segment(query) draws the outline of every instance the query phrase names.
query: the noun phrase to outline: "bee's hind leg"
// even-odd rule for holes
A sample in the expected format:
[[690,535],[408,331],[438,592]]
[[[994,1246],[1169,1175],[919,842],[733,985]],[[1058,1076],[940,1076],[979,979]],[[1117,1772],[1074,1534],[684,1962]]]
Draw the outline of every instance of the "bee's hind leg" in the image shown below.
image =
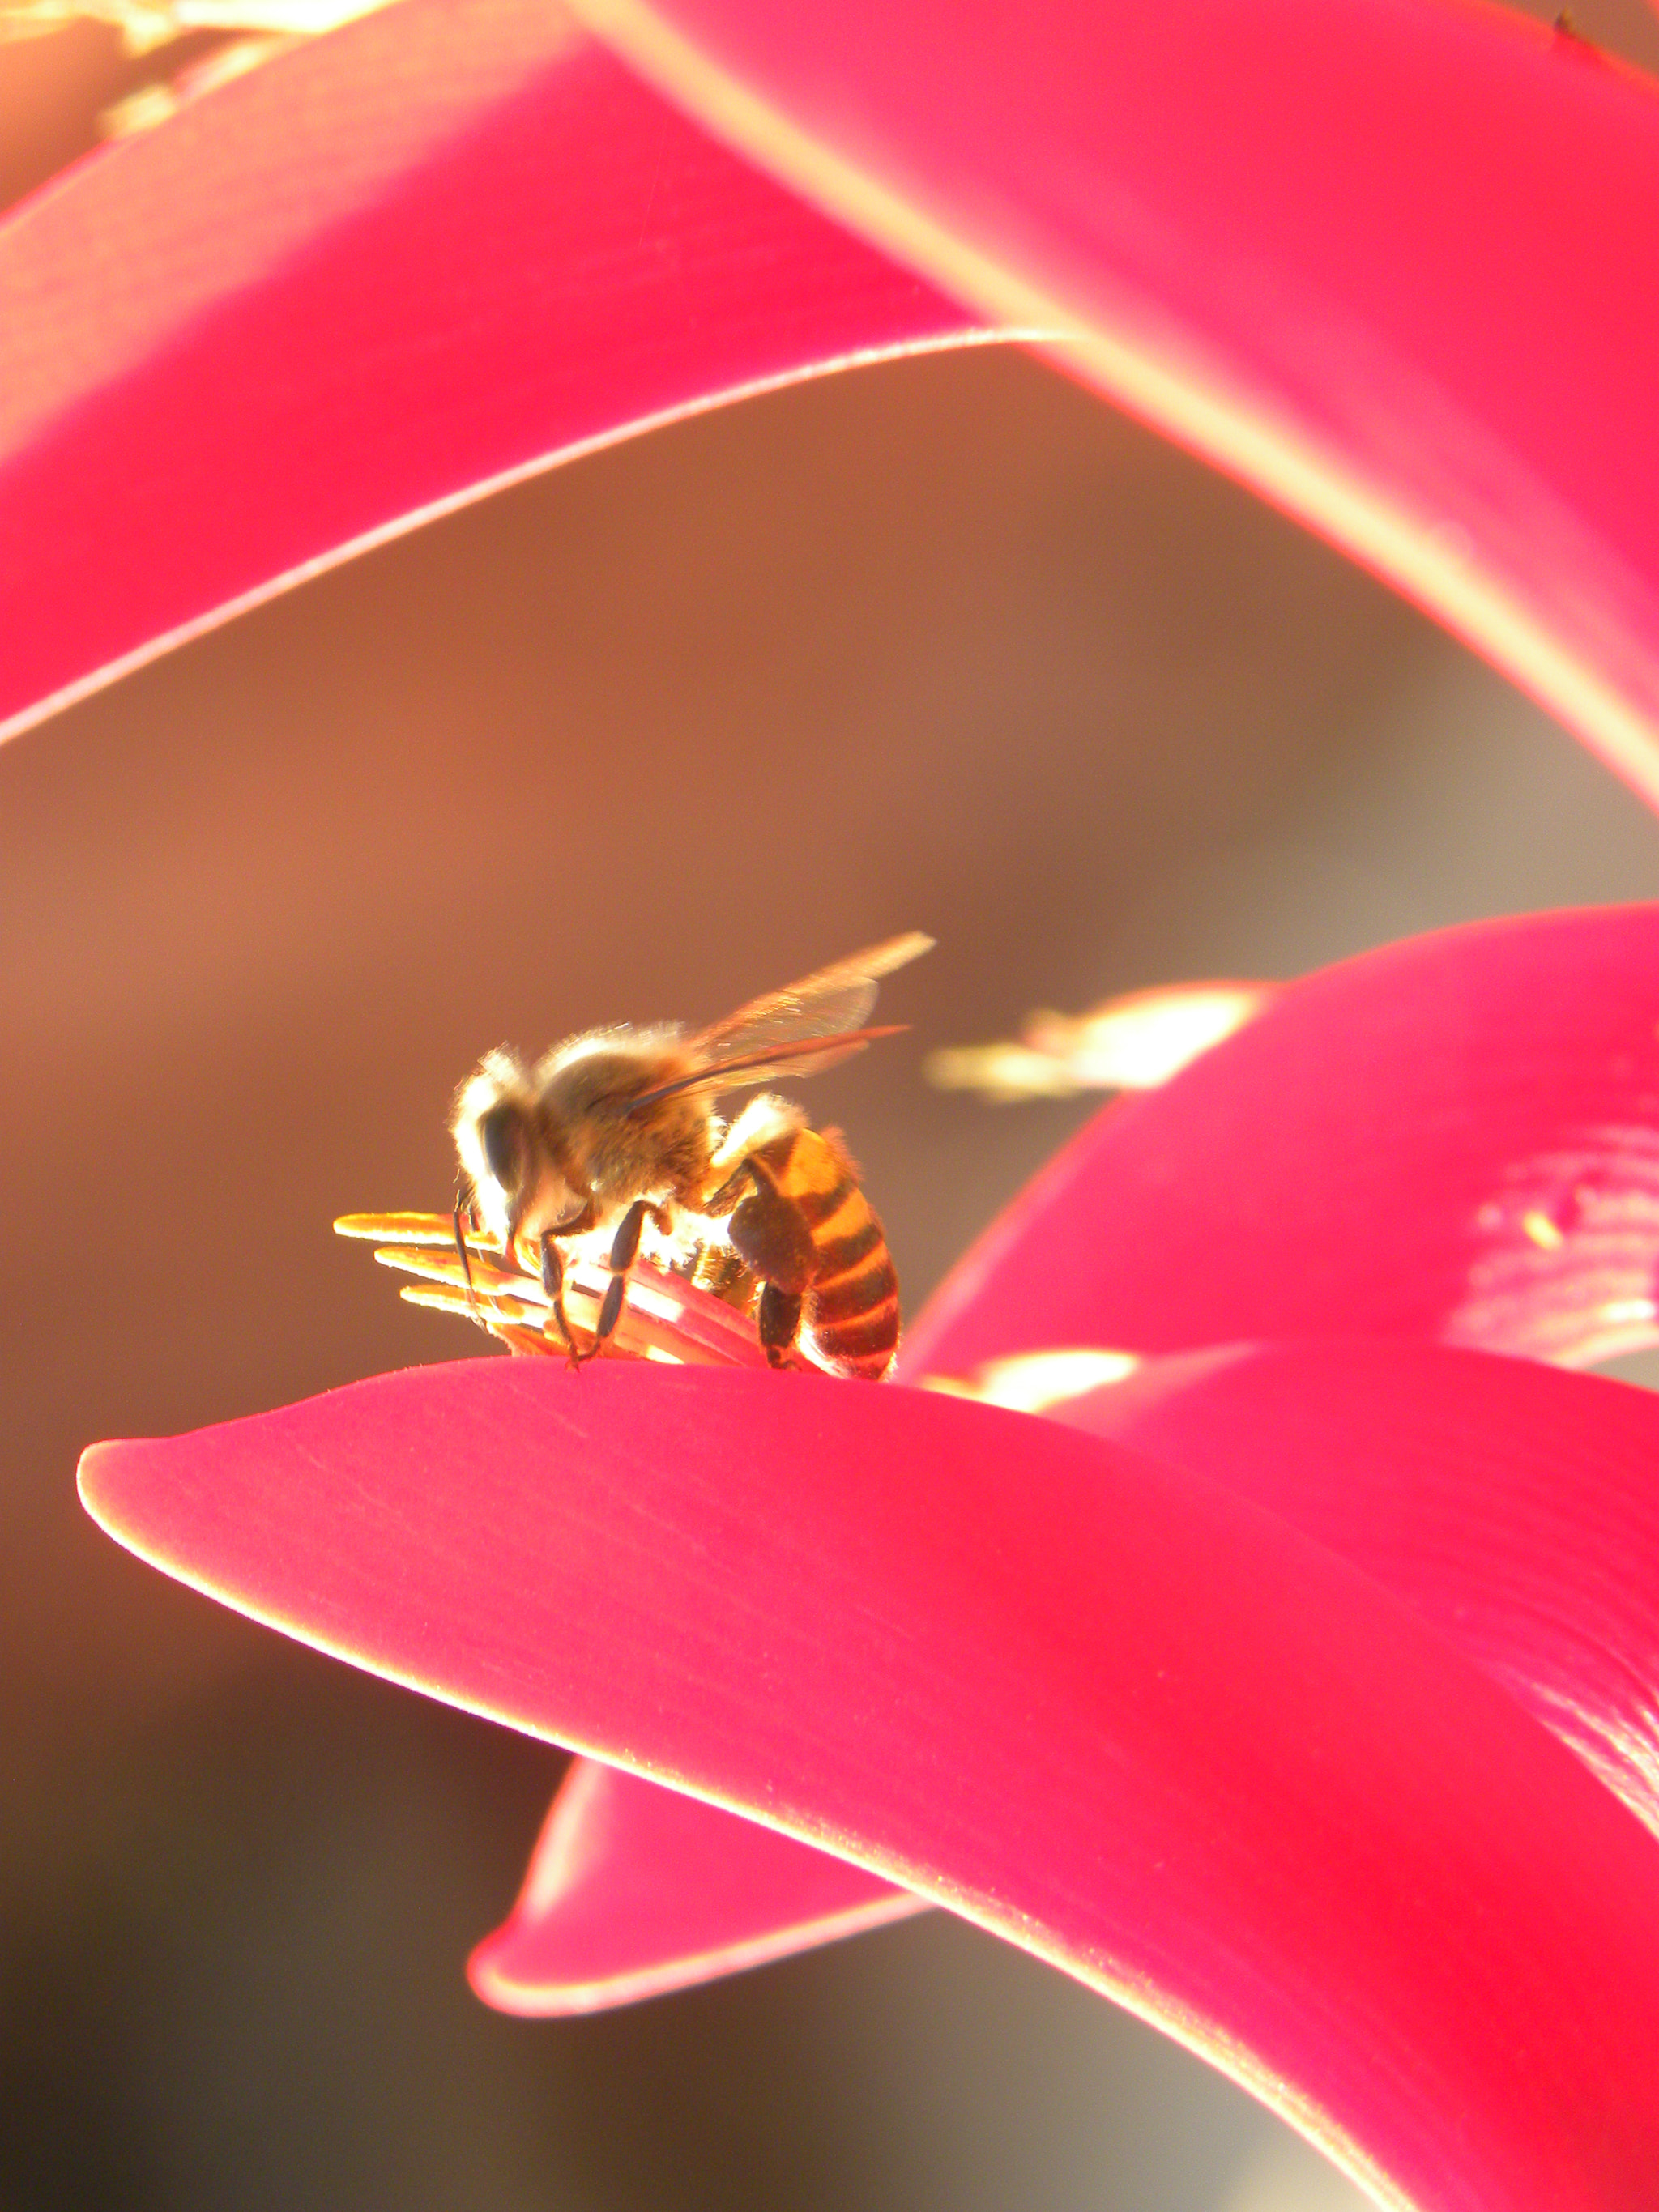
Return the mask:
[[752,1188],[731,1215],[731,1246],[764,1284],[757,1317],[759,1337],[770,1366],[777,1370],[798,1364],[793,1358],[806,1291],[814,1279],[817,1260],[811,1226],[798,1203],[780,1188],[773,1175],[763,1162],[750,1155],[742,1164]]
[[613,1238],[609,1258],[611,1276],[596,1327],[592,1346],[586,1352],[571,1352],[572,1364],[579,1365],[597,1356],[615,1331],[621,1316],[629,1273],[636,1258],[645,1222],[648,1217],[663,1234],[667,1234],[671,1226],[670,1217],[650,1200],[635,1200],[625,1212]]
[[798,1364],[793,1358],[802,1316],[804,1300],[802,1294],[784,1292],[775,1282],[766,1282],[763,1286],[758,1310],[757,1322],[759,1339],[771,1368],[782,1369]]

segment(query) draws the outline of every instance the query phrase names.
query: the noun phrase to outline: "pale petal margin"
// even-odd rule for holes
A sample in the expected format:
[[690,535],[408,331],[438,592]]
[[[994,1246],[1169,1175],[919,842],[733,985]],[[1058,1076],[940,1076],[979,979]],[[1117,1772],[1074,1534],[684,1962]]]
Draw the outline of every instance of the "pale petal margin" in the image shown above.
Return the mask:
[[1446,623],[1563,719],[1650,799],[1659,797],[1659,99],[1650,81],[1506,11],[1426,0],[1285,0],[1265,11],[1208,0],[1148,6],[1053,0],[1035,11],[991,0],[830,0],[807,10],[761,0],[576,0],[584,18],[714,131],[994,321],[1076,332],[1060,362],[1322,532]]
[[728,1974],[900,1919],[923,1909],[925,1901],[852,1863],[589,1758],[573,1761],[538,1838],[520,1895],[507,1922],[475,1949],[467,1971],[477,1994],[501,2010],[530,2016],[581,2013],[624,2004]]
[[689,411],[835,368],[974,338],[975,320],[703,137],[545,0],[404,0],[204,95],[158,130],[106,149],[0,224],[0,736],[12,733],[170,646],[371,544],[562,459]]
[[104,1527],[154,1563],[258,1619],[392,1678],[741,1810],[944,1902],[1135,2008],[1234,2075],[1391,2200],[1444,2212],[1639,2212],[1659,2167],[1659,1894],[1653,1838],[1559,1744],[1394,1598],[1278,1520],[1217,1486],[1046,1421],[908,1390],[640,1365],[580,1373],[523,1360],[417,1370],[176,1441],[96,1447],[82,1465],[82,1495]]

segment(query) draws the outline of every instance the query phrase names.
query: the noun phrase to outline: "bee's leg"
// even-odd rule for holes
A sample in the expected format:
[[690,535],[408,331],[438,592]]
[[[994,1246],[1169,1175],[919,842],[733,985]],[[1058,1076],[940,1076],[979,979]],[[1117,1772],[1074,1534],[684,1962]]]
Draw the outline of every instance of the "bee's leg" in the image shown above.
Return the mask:
[[471,1177],[463,1170],[458,1177],[453,1218],[455,1245],[464,1276],[468,1309],[472,1318],[483,1324],[472,1275],[465,1231],[475,1224],[475,1191]]
[[635,1261],[646,1218],[649,1218],[665,1235],[671,1227],[670,1218],[660,1206],[641,1198],[629,1206],[616,1231],[609,1255],[611,1276],[596,1327],[592,1349],[584,1354],[572,1353],[572,1363],[579,1364],[597,1356],[615,1330],[621,1317],[629,1274]]
[[786,1293],[770,1280],[763,1285],[758,1311],[758,1334],[771,1368],[781,1370],[794,1364],[788,1356],[795,1348],[805,1302],[801,1293]]
[[817,1257],[810,1224],[797,1202],[782,1192],[764,1164],[751,1156],[742,1164],[754,1187],[732,1212],[729,1235],[732,1247],[757,1274],[787,1295],[800,1295],[808,1289],[817,1270]]
[[560,1340],[573,1360],[577,1355],[563,1305],[563,1259],[551,1231],[544,1231],[539,1238],[541,1283],[550,1303],[551,1318]]
[[744,1159],[725,1182],[711,1192],[684,1194],[685,1201],[696,1212],[708,1218],[721,1218],[731,1215],[742,1199],[751,1180],[749,1160]]
[[763,1284],[758,1314],[758,1333],[770,1365],[779,1369],[792,1364],[788,1357],[798,1338],[805,1294],[817,1273],[817,1256],[810,1224],[799,1205],[781,1191],[767,1167],[752,1155],[742,1164],[753,1187],[731,1214],[731,1246]]

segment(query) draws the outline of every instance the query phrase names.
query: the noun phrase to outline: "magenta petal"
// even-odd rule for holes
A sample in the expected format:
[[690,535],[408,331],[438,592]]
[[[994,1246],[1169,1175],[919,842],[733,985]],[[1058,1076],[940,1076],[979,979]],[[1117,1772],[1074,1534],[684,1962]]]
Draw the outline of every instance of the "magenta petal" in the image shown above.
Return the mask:
[[1659,436],[1651,398],[1659,369],[1659,289],[1652,282],[1652,240],[1659,233],[1659,100],[1650,82],[1502,11],[1420,0],[1290,0],[1263,13],[1208,0],[1144,8],[1052,0],[1034,13],[993,0],[841,0],[810,9],[747,0],[580,0],[580,12],[681,101],[750,155],[994,319],[1079,331],[1055,358],[1331,538],[1429,609],[1554,709],[1650,796],[1659,794]]
[[26,204],[0,236],[0,735],[314,569],[499,483],[679,411],[848,361],[971,336],[970,319],[702,137],[552,8],[524,0],[405,0],[216,91],[155,132],[117,144]]
[[1579,1364],[1659,1341],[1655,1297],[1659,1234],[1659,907],[1635,907],[1528,917],[1411,939],[1314,975],[1160,1090],[1106,1109],[1033,1183],[967,1255],[907,1338],[906,1373],[964,1375],[980,1361],[1018,1352],[1085,1344],[1156,1352],[1209,1344],[1359,1333],[1440,1341]]
[[508,1921],[473,1953],[468,1972],[477,1994],[502,2010],[524,2014],[575,2014],[625,2003],[746,1968],[894,1920],[921,1909],[921,1901],[854,1866],[772,1830],[590,1759],[578,1759],[564,1779],[538,1840],[520,1896]]
[[1652,1838],[1550,1735],[1388,1593],[1278,1520],[1214,1485],[1060,1426],[922,1393],[735,1373],[511,1362],[418,1370],[185,1439],[96,1448],[83,1464],[83,1495],[105,1526],[145,1557],[255,1616],[385,1674],[750,1814],[949,1905],[1155,2018],[1407,2201],[1450,2212],[1636,2212],[1659,2167],[1659,1893]]
[[[1269,1348],[1238,1347],[1148,1361],[1128,1380],[1055,1406],[1053,1417],[1200,1473],[1272,1511],[1354,1564],[1419,1612],[1561,1739],[1652,1828],[1659,1828],[1659,1397],[1616,1382],[1428,1345],[1332,1340]],[[702,1978],[850,1931],[815,1919],[814,1905],[830,1863],[808,1851],[767,1863],[764,1901],[775,1919],[771,1952],[755,1911],[733,1915],[731,1959],[707,1939],[711,1888],[702,1869],[744,1852],[744,1827],[697,1803],[638,1787],[639,1817],[598,1821],[586,1846],[592,1883],[571,1901],[531,1875],[514,1929],[528,1917],[544,1942],[574,1905],[580,1941],[601,1912],[623,1969],[632,1899],[644,1892],[661,1983]]]
[[1413,1607],[1573,1748],[1653,1829],[1659,1827],[1659,1395],[1619,1382],[1425,1345],[1331,1341],[1151,1361],[1127,1381],[1056,1407],[1057,1419],[1201,1473],[1273,1512],[1349,1560]]

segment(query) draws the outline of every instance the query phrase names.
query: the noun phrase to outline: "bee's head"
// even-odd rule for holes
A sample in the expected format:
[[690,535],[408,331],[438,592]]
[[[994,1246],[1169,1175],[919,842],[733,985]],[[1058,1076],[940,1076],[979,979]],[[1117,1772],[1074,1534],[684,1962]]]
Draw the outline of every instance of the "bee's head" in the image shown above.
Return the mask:
[[531,1167],[531,1089],[514,1053],[486,1053],[456,1097],[456,1150],[485,1222],[502,1240],[518,1224],[518,1206]]
[[452,1126],[460,1164],[471,1184],[476,1203],[488,1227],[504,1241],[529,1225],[530,1213],[556,1218],[568,1207],[568,1194],[541,1137],[533,1090],[523,1065],[513,1053],[501,1048],[488,1054],[459,1092]]

